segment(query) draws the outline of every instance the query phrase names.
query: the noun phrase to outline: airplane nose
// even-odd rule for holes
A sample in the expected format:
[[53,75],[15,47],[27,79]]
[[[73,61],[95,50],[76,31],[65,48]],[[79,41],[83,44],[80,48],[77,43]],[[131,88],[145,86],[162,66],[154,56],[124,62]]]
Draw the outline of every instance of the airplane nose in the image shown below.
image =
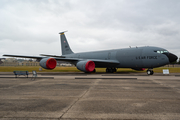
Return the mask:
[[171,53],[170,52],[168,56],[167,56],[169,59],[170,63],[173,62],[174,62],[179,58],[177,56]]

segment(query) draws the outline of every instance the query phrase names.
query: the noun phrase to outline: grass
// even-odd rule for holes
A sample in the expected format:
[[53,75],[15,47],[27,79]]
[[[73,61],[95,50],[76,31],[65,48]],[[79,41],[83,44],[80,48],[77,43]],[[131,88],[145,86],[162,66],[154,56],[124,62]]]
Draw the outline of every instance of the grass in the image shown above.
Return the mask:
[[170,73],[180,73],[180,68],[179,67],[175,68],[169,67],[171,68],[165,67],[167,68],[163,67],[159,67],[161,68],[156,68],[155,67],[154,72],[158,73],[162,73],[162,70],[165,69],[169,69]]
[[[39,68],[42,68],[39,66],[0,66],[0,72],[6,72],[21,71],[29,71],[29,72],[34,70],[38,72],[82,72],[80,71],[75,67],[59,67],[59,66],[52,70],[41,69],[43,70],[41,71],[39,71]],[[153,69],[155,73],[162,73],[162,70],[165,69],[169,69],[170,73],[180,73],[180,68],[169,68],[162,67],[158,68],[155,68]],[[142,72],[146,72],[144,71],[139,71],[133,70],[129,68],[120,68],[116,71],[121,73],[132,72],[138,72],[136,73]],[[104,68],[96,68],[96,72],[104,72],[107,70]]]
[[44,69],[42,68],[42,70],[43,71],[39,71],[39,68],[41,68],[40,66],[0,66],[0,72],[6,72],[21,71],[33,71],[34,70],[39,72],[79,72],[79,70],[75,67],[56,67],[55,69],[51,70]]

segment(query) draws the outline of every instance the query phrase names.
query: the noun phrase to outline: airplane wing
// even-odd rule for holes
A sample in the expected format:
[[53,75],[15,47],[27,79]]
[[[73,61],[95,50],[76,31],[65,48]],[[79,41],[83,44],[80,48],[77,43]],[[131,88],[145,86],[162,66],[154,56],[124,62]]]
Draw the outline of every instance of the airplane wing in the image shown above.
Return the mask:
[[61,56],[53,55],[41,54],[39,55],[41,56],[52,57],[65,58],[65,56]]
[[40,54],[43,56],[32,56],[18,55],[14,55],[4,54],[3,56],[11,57],[15,57],[26,58],[39,59],[47,58],[48,57],[52,57],[57,60],[62,61],[77,61],[81,59],[71,58],[66,58],[63,56],[54,57],[56,56],[54,55],[50,55]]
[[46,57],[38,56],[31,56],[19,55],[12,55],[4,54],[3,56],[11,57],[15,57],[26,58],[39,59],[45,58]]
[[58,60],[61,61],[76,62],[80,61],[89,60],[90,60],[94,62],[96,67],[117,67],[118,64],[119,66],[120,62],[116,60],[108,60],[94,59],[86,59],[72,58],[55,58],[58,62]]
[[55,55],[44,55],[43,53],[43,56],[32,56],[18,55],[11,55],[5,54],[2,56],[13,57],[28,58],[37,59],[39,60],[44,58],[51,57],[52,57],[58,61],[66,61],[74,63],[75,62],[86,60],[90,60],[94,62],[97,68],[98,67],[105,67],[103,66],[107,67],[111,67],[113,66],[115,67],[120,64],[119,61],[115,60],[108,60],[94,59],[86,59],[72,58],[66,58],[63,56],[59,56],[55,57]]
[[87,59],[90,60],[94,62],[96,67],[104,68],[105,66],[105,68],[112,67],[110,68],[115,67],[116,67],[121,63],[119,61],[115,60],[108,60],[94,59]]

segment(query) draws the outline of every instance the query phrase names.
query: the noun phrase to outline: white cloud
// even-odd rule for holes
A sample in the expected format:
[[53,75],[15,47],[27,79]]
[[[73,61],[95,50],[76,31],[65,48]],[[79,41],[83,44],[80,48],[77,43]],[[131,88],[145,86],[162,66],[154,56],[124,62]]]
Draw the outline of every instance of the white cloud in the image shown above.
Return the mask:
[[16,1],[10,0],[0,0],[0,14],[1,18],[0,23],[0,55],[7,53],[12,54],[37,55],[41,53],[52,54],[60,54],[59,49],[60,51],[59,37],[58,32],[66,30],[70,31],[65,34],[74,52],[78,52],[124,48],[130,46],[157,46],[165,48],[180,56],[179,48],[180,30],[180,19],[179,15],[180,7],[180,2],[177,0],[142,0],[138,1],[130,0],[115,0],[111,1],[105,0],[68,0],[64,1],[54,0],[20,0]]

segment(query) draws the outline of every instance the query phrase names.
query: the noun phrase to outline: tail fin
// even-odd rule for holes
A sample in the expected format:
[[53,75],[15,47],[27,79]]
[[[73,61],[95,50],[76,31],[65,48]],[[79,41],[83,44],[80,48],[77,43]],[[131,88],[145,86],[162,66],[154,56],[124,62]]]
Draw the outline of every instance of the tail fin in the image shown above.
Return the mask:
[[64,34],[66,31],[58,33],[60,34],[61,44],[62,55],[70,54],[74,53],[71,49],[66,38],[65,34]]

